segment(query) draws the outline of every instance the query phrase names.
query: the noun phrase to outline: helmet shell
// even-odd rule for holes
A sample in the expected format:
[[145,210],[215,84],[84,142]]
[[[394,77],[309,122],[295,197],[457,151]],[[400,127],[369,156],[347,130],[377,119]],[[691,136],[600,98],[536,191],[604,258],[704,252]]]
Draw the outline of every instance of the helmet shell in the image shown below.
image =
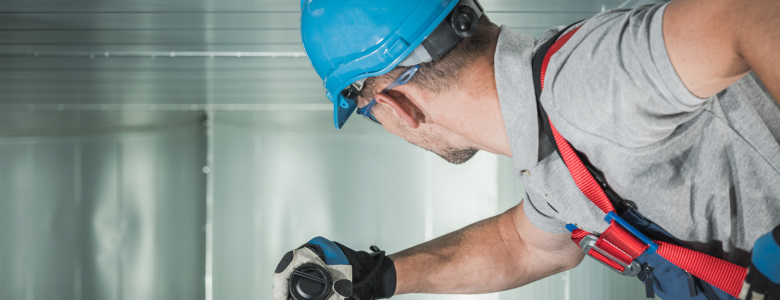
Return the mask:
[[334,122],[339,129],[356,108],[354,101],[345,98],[339,93],[350,84],[360,79],[385,74],[394,68],[428,36],[459,2],[458,0],[302,0],[301,37],[307,56],[323,83],[334,106]]

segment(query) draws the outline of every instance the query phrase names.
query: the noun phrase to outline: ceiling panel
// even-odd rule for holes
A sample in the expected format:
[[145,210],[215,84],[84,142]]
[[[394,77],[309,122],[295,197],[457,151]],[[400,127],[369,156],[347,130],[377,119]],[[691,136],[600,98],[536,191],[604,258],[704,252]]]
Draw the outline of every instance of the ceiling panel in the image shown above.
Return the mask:
[[[301,2],[293,0],[275,0],[253,1],[229,0],[205,1],[190,1],[184,0],[164,1],[104,0],[66,0],[30,1],[11,0],[0,2],[0,11],[9,12],[172,12],[233,12],[237,11],[246,12],[299,12]],[[555,0],[551,1],[531,0],[482,0],[480,2],[487,12],[501,11],[525,11],[529,10],[550,11],[599,11],[603,8],[608,9],[620,6],[627,7],[648,2],[644,0]]]
[[56,29],[80,29],[84,30],[109,29],[184,29],[193,30],[216,29],[298,29],[300,12],[253,12],[249,11],[221,12],[175,12],[165,11],[163,12],[54,12],[36,13],[24,12],[0,14],[0,26],[3,30]]
[[190,44],[170,44],[166,45],[144,44],[105,44],[95,43],[91,44],[65,45],[48,44],[32,45],[33,44],[0,45],[0,57],[10,56],[17,57],[32,56],[35,52],[39,53],[43,56],[53,53],[69,52],[70,53],[88,53],[79,55],[87,58],[91,54],[99,56],[106,52],[113,53],[132,53],[161,52],[166,55],[171,52],[201,52],[205,51],[210,52],[240,52],[246,54],[256,52],[293,53],[299,53],[303,54],[303,47],[300,45],[270,44],[266,45],[255,45],[251,46],[238,44],[234,45],[225,44],[217,45],[210,45],[204,42],[204,45]]
[[39,0],[35,1],[7,0],[0,3],[0,11],[27,12],[118,12],[173,11],[192,12],[215,11],[283,11],[296,12],[300,10],[300,2],[293,0],[272,0],[256,1],[234,0],[203,1],[177,0],[153,1],[123,0]]
[[[117,0],[104,1],[64,0],[51,1],[5,0],[0,3],[0,107],[22,109],[27,106],[57,108],[56,104],[67,104],[67,110],[82,107],[94,109],[94,105],[108,104],[109,109],[123,109],[123,104],[192,105],[201,109],[207,104],[235,106],[252,109],[284,104],[328,104],[321,82],[305,57],[299,35],[299,2],[294,0],[239,1],[235,0],[203,1],[167,0],[163,1]],[[606,9],[642,5],[656,0],[481,0],[492,22],[508,25],[519,31],[538,36],[548,28],[581,20]]]
[[[0,68],[27,68],[31,69],[42,68],[77,68],[88,67],[101,69],[112,68],[144,68],[155,67],[164,69],[185,67],[198,68],[241,68],[246,69],[265,68],[271,71],[280,70],[303,71],[314,71],[309,62],[304,56],[299,58],[281,57],[274,59],[255,59],[244,57],[221,57],[210,59],[160,56],[156,59],[146,58],[104,57],[102,52],[97,52],[95,59],[66,57],[37,57],[31,56],[21,59],[17,57],[0,57]],[[311,78],[318,78],[314,72]]]
[[[221,30],[215,34],[210,31],[211,36],[207,36],[205,31],[201,30],[102,30],[98,31],[78,30],[45,30],[23,31],[0,31],[0,45],[98,45],[108,44],[113,45],[132,45],[136,44],[162,46],[169,45],[179,45],[200,46],[226,44],[241,46],[270,45],[300,45],[300,40],[297,29],[278,30],[274,29],[260,29],[234,30]],[[195,42],[207,38],[209,42]]]

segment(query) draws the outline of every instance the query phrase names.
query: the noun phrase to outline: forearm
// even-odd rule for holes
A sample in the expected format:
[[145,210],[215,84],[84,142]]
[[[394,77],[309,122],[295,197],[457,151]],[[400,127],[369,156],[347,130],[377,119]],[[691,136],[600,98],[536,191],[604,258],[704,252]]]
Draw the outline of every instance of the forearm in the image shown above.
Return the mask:
[[524,245],[505,245],[499,229],[503,214],[498,216],[485,220],[390,256],[395,263],[397,275],[396,295],[410,293],[482,293],[506,289],[519,285],[514,282],[524,273],[523,266],[513,259],[508,247],[516,247],[520,249]]
[[[390,256],[394,260],[397,276],[396,295],[411,293],[453,293],[468,294],[494,292],[517,287],[576,266],[582,258],[576,250],[572,251],[568,244],[561,243],[567,239],[566,235],[557,235],[549,241],[544,241],[542,246],[554,246],[551,251],[538,251],[532,237],[524,236],[523,232],[536,230],[524,216],[521,205],[498,216],[478,222],[462,229]],[[556,260],[549,257],[560,255]]]

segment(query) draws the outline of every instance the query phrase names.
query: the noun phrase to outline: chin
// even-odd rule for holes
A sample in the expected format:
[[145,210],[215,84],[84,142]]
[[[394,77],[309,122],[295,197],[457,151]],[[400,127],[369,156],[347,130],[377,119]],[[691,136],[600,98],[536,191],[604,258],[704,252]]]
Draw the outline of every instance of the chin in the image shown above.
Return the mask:
[[475,148],[465,148],[461,149],[448,149],[440,153],[438,152],[432,151],[448,162],[454,164],[462,164],[466,162],[472,158],[479,150]]
[[436,147],[427,147],[423,145],[418,144],[412,141],[409,141],[410,143],[435,154],[439,156],[448,162],[456,165],[465,163],[473,157],[479,150],[475,148],[471,147],[458,148],[452,147],[444,147],[441,149],[433,149]]

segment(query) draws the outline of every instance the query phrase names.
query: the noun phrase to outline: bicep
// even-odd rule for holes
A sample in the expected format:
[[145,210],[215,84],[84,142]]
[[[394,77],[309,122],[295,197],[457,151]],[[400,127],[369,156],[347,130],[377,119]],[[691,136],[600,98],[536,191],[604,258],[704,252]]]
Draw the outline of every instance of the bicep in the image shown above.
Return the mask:
[[723,0],[676,0],[669,4],[665,11],[663,21],[663,36],[666,49],[670,60],[679,78],[690,92],[700,98],[707,98],[725,89],[751,70],[744,58],[737,52],[737,43],[740,22],[744,21],[737,12],[741,10],[740,4],[735,1]]

